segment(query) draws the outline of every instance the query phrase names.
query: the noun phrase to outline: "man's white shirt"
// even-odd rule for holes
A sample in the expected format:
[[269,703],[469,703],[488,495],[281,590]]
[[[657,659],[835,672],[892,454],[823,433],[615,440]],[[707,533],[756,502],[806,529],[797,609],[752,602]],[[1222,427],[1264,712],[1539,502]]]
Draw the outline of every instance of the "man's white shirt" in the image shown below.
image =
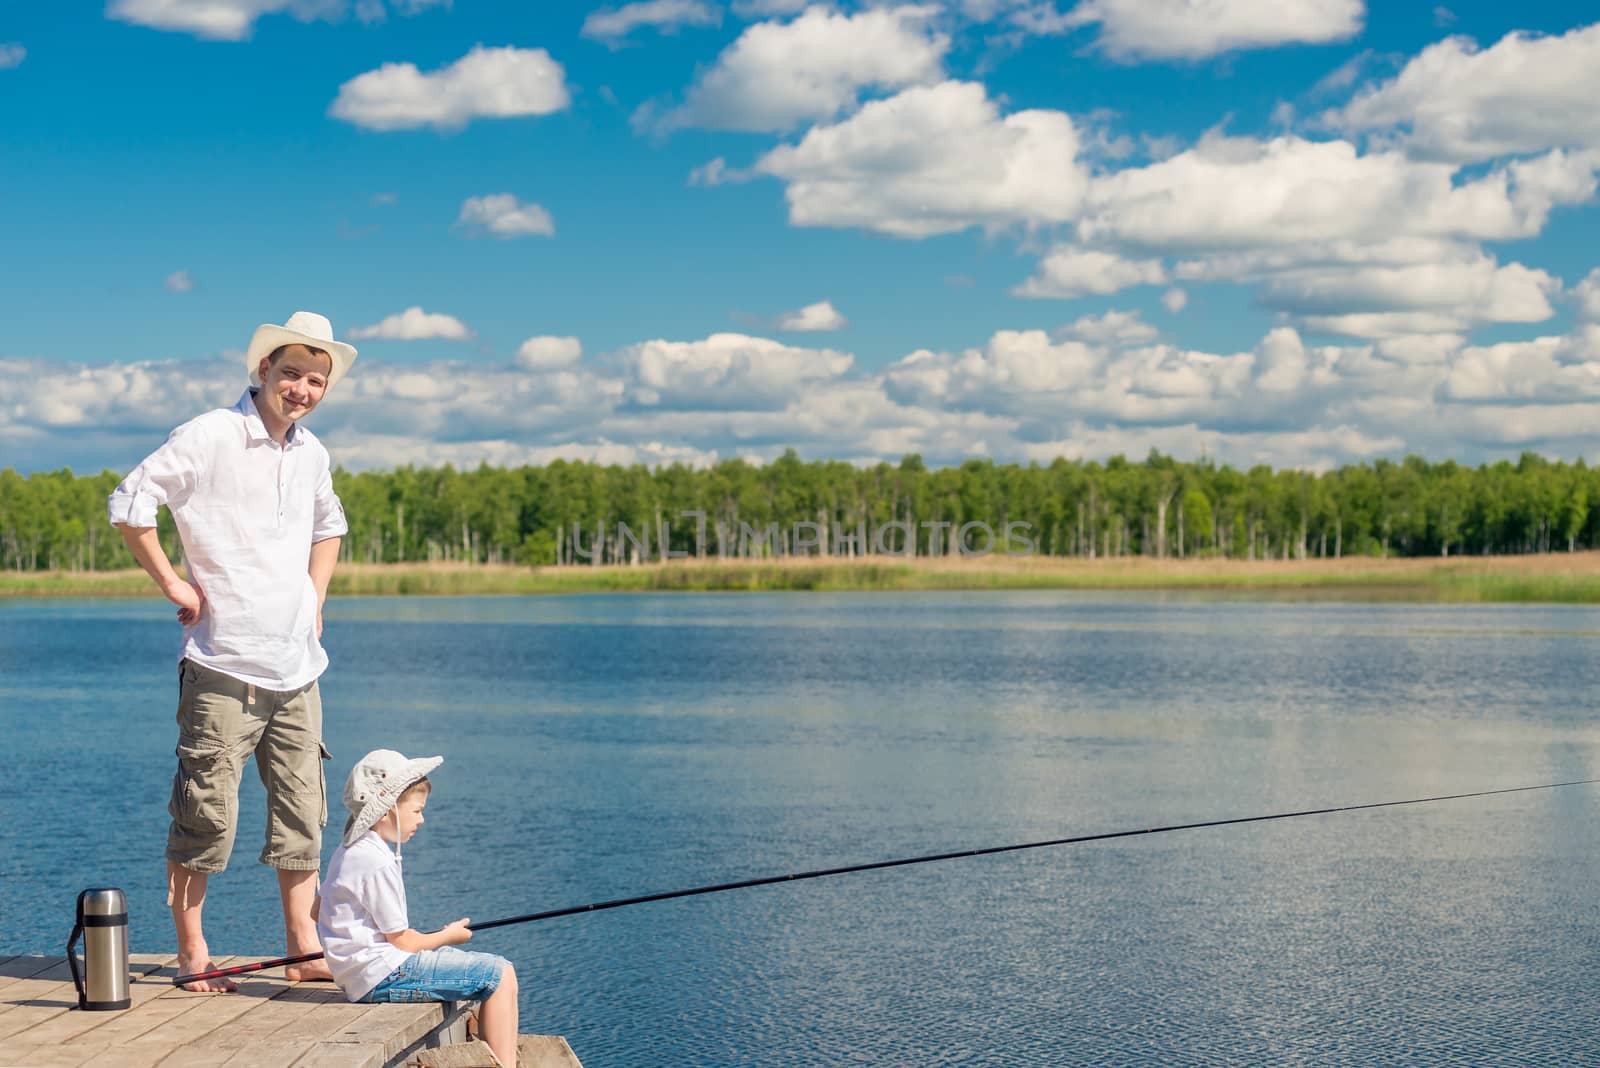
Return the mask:
[[206,598],[198,622],[184,629],[181,657],[269,690],[295,690],[319,678],[329,662],[316,633],[317,599],[308,569],[311,544],[345,534],[348,528],[340,502],[333,489],[329,453],[304,426],[293,425],[282,447],[271,439],[256,409],[249,389],[234,407],[210,411],[176,428],[165,443],[130,472],[107,500],[110,522],[137,527],[156,527],[158,505],[169,507],[181,538],[189,574]]

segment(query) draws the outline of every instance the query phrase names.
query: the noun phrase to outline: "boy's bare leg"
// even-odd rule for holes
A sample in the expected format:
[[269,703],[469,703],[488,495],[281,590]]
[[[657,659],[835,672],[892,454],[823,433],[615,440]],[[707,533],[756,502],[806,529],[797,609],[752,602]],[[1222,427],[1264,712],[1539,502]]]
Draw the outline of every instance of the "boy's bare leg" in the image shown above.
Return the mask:
[[[197,973],[213,968],[202,926],[202,913],[208,879],[207,874],[193,871],[169,859],[167,863],[169,896],[178,942],[177,970],[180,975]],[[238,986],[226,977],[187,984],[184,989],[197,992],[234,992]]]
[[483,1004],[480,1015],[480,1037],[489,1045],[495,1056],[506,1068],[517,1068],[518,988],[514,969],[508,965],[504,970],[500,984]]
[[[313,912],[318,882],[316,871],[290,870],[278,869],[278,877],[286,934],[287,956],[297,956],[320,952],[321,948]],[[289,981],[332,980],[332,975],[324,961],[318,960],[286,967],[285,976]]]

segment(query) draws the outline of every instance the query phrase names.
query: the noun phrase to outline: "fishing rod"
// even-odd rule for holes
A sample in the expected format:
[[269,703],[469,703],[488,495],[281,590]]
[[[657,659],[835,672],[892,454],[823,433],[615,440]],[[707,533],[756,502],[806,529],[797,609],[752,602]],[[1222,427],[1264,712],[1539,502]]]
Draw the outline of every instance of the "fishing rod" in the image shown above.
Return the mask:
[[[1430,803],[1592,784],[1600,779],[1589,779],[1390,801],[1365,803],[1098,833],[1024,843],[972,849],[762,877],[568,907],[470,924],[467,929],[474,932],[684,897],[903,866],[1041,848],[1079,844],[1171,832],[1272,821],[1345,812]],[[321,952],[246,964],[175,977],[172,981],[175,986],[323,959]]]

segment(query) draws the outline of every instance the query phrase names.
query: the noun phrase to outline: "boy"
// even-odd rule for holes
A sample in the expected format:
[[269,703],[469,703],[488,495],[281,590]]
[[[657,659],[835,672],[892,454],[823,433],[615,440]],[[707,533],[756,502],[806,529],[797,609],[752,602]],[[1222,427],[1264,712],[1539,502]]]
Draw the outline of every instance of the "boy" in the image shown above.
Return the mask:
[[442,762],[442,757],[408,759],[394,750],[376,750],[363,757],[351,772],[344,789],[344,803],[351,811],[339,848],[333,854],[320,890],[317,929],[334,979],[352,1002],[454,1001],[483,998],[479,1032],[503,1066],[515,1067],[518,1023],[517,982],[512,964],[498,956],[452,948],[473,938],[465,917],[427,935],[410,928],[401,869],[401,847],[424,822],[423,812],[432,787],[426,776]]

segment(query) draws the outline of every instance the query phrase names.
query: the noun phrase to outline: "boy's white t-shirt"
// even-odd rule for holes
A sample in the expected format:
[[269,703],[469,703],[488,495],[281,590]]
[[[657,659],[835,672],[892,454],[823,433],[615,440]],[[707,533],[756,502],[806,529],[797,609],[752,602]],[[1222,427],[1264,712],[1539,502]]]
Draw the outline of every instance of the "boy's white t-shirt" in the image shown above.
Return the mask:
[[376,832],[369,831],[350,846],[335,849],[320,889],[318,932],[333,979],[352,1001],[360,1000],[392,972],[410,955],[387,941],[383,934],[409,929],[407,904],[399,860]]

